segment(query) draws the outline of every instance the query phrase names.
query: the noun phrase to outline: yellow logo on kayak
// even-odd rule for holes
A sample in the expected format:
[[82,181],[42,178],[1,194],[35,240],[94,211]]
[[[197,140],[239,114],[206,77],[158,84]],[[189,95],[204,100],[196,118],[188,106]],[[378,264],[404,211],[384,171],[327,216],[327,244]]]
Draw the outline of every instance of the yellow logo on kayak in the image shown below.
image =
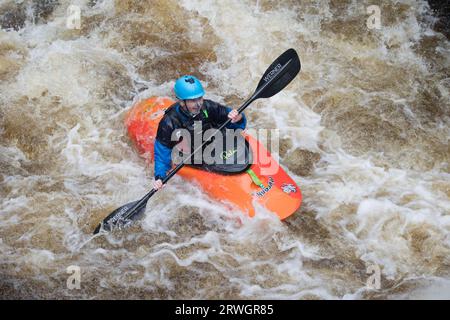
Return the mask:
[[229,158],[234,155],[237,151],[235,148],[234,150],[232,150],[224,151],[221,156],[223,160],[225,160]]

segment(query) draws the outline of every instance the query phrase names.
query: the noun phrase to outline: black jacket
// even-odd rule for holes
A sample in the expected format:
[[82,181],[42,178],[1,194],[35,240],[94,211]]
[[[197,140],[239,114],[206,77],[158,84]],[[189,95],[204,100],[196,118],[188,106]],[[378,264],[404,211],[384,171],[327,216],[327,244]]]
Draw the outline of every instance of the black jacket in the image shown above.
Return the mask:
[[[205,99],[199,114],[193,117],[182,109],[179,103],[175,103],[166,110],[165,114],[161,120],[158,127],[154,150],[155,168],[155,178],[160,179],[164,178],[171,166],[171,151],[173,147],[181,141],[181,139],[176,139],[172,142],[172,133],[178,129],[187,129],[191,134],[191,140],[193,144],[194,121],[201,121],[202,125],[202,132],[212,128],[217,128],[226,121],[228,120],[228,114],[232,109],[210,100]],[[229,123],[225,128],[232,129],[245,129],[246,123],[246,118],[242,113],[242,119],[236,123]]]

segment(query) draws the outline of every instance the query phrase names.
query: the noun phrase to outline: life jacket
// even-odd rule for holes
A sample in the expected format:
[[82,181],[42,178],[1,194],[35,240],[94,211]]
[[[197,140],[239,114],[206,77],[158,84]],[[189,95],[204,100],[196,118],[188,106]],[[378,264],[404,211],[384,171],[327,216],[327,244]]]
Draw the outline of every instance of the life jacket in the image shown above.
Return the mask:
[[208,112],[208,108],[205,103],[203,105],[200,111],[196,116],[192,116],[186,113],[178,103],[167,109],[165,114],[170,118],[175,126],[174,130],[175,129],[183,128],[188,130],[193,139],[195,130],[194,125],[198,125],[201,121],[202,128],[201,133],[207,130],[219,127],[209,116],[211,112]]
[[178,102],[169,107],[165,112],[163,119],[161,120],[162,124],[158,127],[157,139],[167,147],[172,148],[182,140],[181,136],[179,140],[173,141],[171,140],[173,132],[178,129],[185,129],[189,131],[191,139],[191,146],[193,147],[195,136],[195,130],[194,125],[198,125],[201,120],[202,130],[197,133],[202,134],[207,130],[217,128],[222,124],[215,119],[219,108],[218,104],[210,100],[205,99],[202,107],[199,113],[194,117],[186,113]]
[[[195,145],[195,135],[199,134],[198,140],[202,145],[203,141],[203,135],[207,130],[219,128],[228,118],[228,114],[229,110],[223,106],[210,100],[205,99],[202,107],[197,115],[193,117],[183,110],[179,102],[175,103],[166,110],[158,128],[157,137],[158,141],[171,149],[177,145],[177,149],[184,149],[184,154],[191,154],[199,144]],[[227,171],[231,173],[240,172],[247,168],[251,160],[251,154],[248,143],[240,134],[237,143],[245,146],[238,150],[244,150],[244,153],[240,152],[239,154],[233,155],[237,163],[238,158],[245,158],[245,160],[239,160],[240,164],[236,164],[232,165],[228,164],[215,164],[209,165],[204,163],[196,165],[193,157],[191,165],[195,166],[199,165],[203,169],[210,171],[226,172]],[[189,132],[190,140],[190,148],[186,141],[182,140],[183,136],[177,134],[177,129],[185,129]],[[202,130],[196,130],[195,126],[201,122]],[[172,135],[174,132],[178,140],[172,141]],[[203,154],[203,150],[198,152],[199,155]],[[223,150],[226,149],[224,145]]]

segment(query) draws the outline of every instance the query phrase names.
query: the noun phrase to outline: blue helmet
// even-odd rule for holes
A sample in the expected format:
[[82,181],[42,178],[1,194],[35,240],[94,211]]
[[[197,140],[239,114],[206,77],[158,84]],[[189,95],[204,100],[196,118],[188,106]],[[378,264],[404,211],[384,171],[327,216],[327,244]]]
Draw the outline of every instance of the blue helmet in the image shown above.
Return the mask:
[[177,98],[183,100],[194,99],[204,96],[205,92],[201,83],[196,77],[190,75],[186,75],[181,77],[175,82],[174,89],[175,94]]

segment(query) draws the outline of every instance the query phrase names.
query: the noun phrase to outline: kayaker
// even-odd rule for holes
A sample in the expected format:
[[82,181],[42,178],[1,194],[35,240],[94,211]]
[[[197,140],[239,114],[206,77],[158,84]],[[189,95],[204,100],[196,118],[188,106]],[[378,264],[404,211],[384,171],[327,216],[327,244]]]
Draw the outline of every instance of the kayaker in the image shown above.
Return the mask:
[[180,128],[192,131],[193,129],[194,121],[201,121],[203,132],[209,129],[218,127],[230,118],[231,122],[225,127],[229,129],[245,129],[246,125],[246,118],[244,114],[239,114],[236,110],[207,99],[203,98],[205,91],[200,81],[195,77],[191,75],[186,75],[181,77],[175,82],[174,91],[178,101],[166,110],[165,114],[161,120],[158,127],[157,134],[154,146],[154,157],[155,165],[154,170],[155,178],[153,184],[153,189],[160,189],[162,186],[162,181],[166,176],[172,165],[172,148],[180,141],[172,141],[172,135],[173,131]]

